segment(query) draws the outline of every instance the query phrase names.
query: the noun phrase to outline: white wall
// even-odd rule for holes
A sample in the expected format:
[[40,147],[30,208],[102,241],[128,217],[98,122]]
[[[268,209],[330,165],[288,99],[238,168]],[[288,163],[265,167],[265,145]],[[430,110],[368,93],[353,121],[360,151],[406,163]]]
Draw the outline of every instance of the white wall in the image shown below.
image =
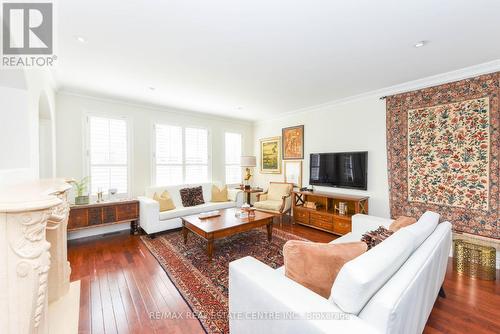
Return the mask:
[[17,88],[5,87],[0,87],[0,170],[7,170],[29,168],[30,164],[29,146],[30,142],[30,137],[28,125],[29,123],[28,98],[28,94],[26,90]]
[[[367,191],[362,191],[323,187],[315,187],[315,189],[340,193],[358,194],[369,195],[369,213],[376,216],[389,217],[389,203],[386,146],[386,132],[385,101],[379,99],[378,94],[345,103],[311,109],[268,121],[259,122],[254,125],[254,134],[255,142],[254,151],[257,156],[258,164],[260,167],[260,148],[259,139],[281,135],[281,128],[303,124],[305,128],[304,133],[305,152],[303,163],[303,186],[309,185],[309,154],[325,152],[368,151],[368,182]],[[266,188],[270,181],[284,181],[284,174],[261,174],[258,166],[255,170],[254,184]]]
[[[40,97],[44,94],[48,111],[52,116],[55,110],[53,81],[49,70],[44,68],[33,68],[28,70],[16,69],[0,69],[0,155],[1,159],[0,166],[0,185],[13,184],[38,177],[39,169],[39,107]],[[53,149],[55,144],[53,131],[51,144]],[[52,154],[52,159],[56,158]]]
[[142,195],[146,187],[150,186],[152,177],[152,155],[153,139],[152,129],[155,122],[175,125],[203,127],[208,129],[210,134],[212,147],[212,177],[214,181],[223,182],[225,177],[224,158],[224,132],[237,132],[243,134],[243,154],[251,154],[253,147],[253,128],[252,123],[202,114],[155,108],[106,99],[85,96],[64,92],[59,92],[56,97],[57,105],[56,125],[57,137],[57,176],[79,178],[83,177],[86,162],[84,148],[84,118],[87,113],[91,113],[104,116],[115,116],[126,117],[131,128],[131,174],[130,195],[135,196]]
[[39,178],[51,178],[54,176],[53,171],[54,170],[53,166],[52,135],[52,128],[50,119],[44,119],[40,118],[39,121]]

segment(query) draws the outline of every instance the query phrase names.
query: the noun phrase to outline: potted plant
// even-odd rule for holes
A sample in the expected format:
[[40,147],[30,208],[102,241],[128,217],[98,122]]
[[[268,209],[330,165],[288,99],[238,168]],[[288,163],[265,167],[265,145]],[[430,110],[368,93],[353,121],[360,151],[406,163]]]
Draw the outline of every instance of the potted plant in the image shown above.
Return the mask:
[[74,180],[69,183],[72,183],[75,190],[76,191],[75,202],[76,205],[82,205],[89,204],[89,198],[88,193],[86,193],[87,188],[89,180],[89,176],[83,178],[79,181]]

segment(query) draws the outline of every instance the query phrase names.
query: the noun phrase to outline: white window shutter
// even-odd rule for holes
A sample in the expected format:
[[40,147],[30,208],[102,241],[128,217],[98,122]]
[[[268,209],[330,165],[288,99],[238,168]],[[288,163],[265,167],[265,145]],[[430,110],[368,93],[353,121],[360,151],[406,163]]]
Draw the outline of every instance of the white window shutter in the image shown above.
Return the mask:
[[124,194],[128,193],[128,149],[127,122],[122,119],[114,119],[90,116],[89,119],[89,143],[90,145],[88,154],[90,159],[90,190],[91,194],[96,194],[99,189],[106,193],[111,188],[116,188],[119,194]]
[[156,185],[168,185],[188,183],[197,183],[209,181],[209,171],[208,164],[209,160],[208,133],[208,129],[194,128],[184,128],[176,126],[157,124],[155,126],[155,173],[156,176],[154,181]]
[[183,177],[183,166],[182,168],[183,158],[182,131],[181,127],[160,124],[156,124],[155,127],[156,147],[155,151],[156,171],[156,179],[155,181],[156,185],[169,185],[182,183]]
[[209,178],[208,173],[208,132],[206,129],[194,128],[185,128],[185,183],[194,183],[207,182]]

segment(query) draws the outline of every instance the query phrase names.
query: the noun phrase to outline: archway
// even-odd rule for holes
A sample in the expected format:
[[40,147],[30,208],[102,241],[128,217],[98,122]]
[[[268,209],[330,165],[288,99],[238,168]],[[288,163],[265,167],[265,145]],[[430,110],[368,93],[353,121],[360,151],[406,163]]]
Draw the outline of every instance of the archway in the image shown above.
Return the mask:
[[39,178],[50,178],[54,177],[54,157],[53,128],[53,124],[51,108],[46,94],[42,92],[39,99]]

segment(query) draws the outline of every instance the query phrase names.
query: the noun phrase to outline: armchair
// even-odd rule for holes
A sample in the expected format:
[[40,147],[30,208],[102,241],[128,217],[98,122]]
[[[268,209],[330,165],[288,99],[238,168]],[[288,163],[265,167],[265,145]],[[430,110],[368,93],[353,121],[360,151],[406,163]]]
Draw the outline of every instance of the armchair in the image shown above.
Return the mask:
[[279,182],[271,182],[267,191],[263,193],[257,194],[257,202],[254,203],[254,206],[257,210],[269,212],[278,215],[280,224],[281,226],[283,219],[283,215],[290,214],[292,201],[291,194],[293,187],[293,183]]

